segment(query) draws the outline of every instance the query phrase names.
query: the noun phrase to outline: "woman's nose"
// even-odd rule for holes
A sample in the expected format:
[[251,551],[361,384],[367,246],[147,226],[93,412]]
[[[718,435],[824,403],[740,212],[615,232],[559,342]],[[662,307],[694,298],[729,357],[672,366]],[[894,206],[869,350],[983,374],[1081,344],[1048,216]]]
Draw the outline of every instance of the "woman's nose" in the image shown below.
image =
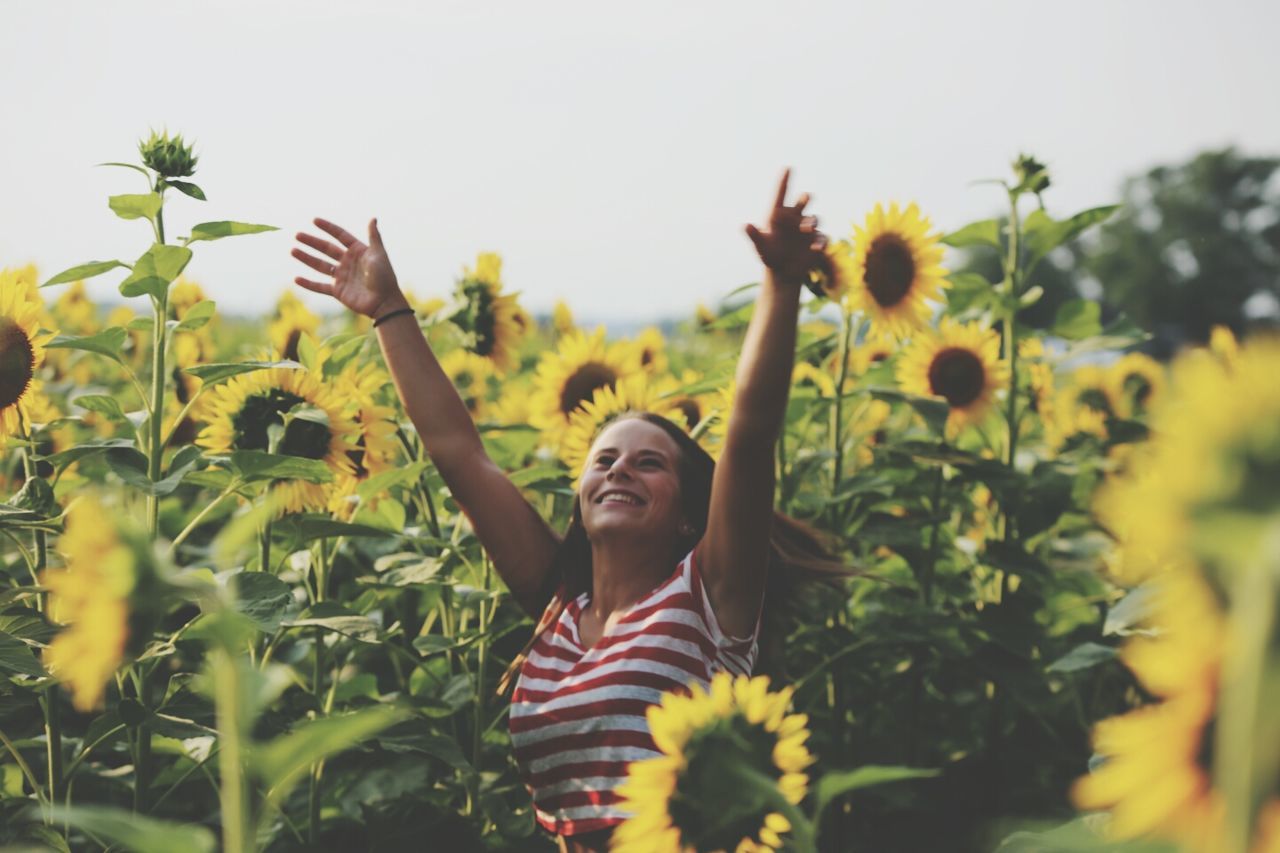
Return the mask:
[[631,474],[629,468],[629,463],[625,462],[623,457],[619,456],[610,466],[605,477],[610,480],[620,476],[630,478]]

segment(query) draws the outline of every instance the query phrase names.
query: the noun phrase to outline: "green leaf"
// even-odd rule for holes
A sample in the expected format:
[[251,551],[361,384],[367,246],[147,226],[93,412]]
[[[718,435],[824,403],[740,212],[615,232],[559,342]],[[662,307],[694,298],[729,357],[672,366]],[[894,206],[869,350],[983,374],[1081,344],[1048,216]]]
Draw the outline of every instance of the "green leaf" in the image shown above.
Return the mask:
[[216,221],[197,224],[192,229],[191,234],[187,242],[210,241],[232,236],[251,234],[278,230],[275,226],[252,224],[230,221]]
[[1086,642],[1076,647],[1066,654],[1049,665],[1046,671],[1053,672],[1073,672],[1088,669],[1111,660],[1117,656],[1117,650],[1113,647],[1091,642]]
[[146,294],[158,299],[164,297],[171,282],[178,277],[188,264],[193,254],[191,250],[185,247],[156,243],[135,262],[132,272],[119,286],[120,293],[127,298]]
[[995,294],[994,284],[981,274],[973,272],[954,273],[950,277],[950,285],[947,289],[947,313],[955,315],[971,310],[980,310],[989,306]]
[[1034,211],[1028,216],[1023,225],[1024,244],[1027,250],[1026,267],[1028,271],[1037,263],[1054,249],[1066,243],[1094,225],[1103,222],[1118,209],[1118,204],[1087,209],[1063,221],[1054,220],[1041,210]]
[[105,455],[108,466],[123,482],[147,494],[152,492],[152,484],[148,472],[149,461],[147,456],[135,448],[131,447],[110,448]]
[[292,479],[315,483],[327,483],[333,481],[333,473],[323,461],[299,457],[272,454],[264,451],[248,450],[241,450],[230,453],[229,463],[246,483],[259,481]]
[[203,327],[212,319],[216,311],[216,304],[211,300],[202,300],[189,308],[175,328],[176,331],[193,331]]
[[194,824],[184,824],[147,817],[127,810],[96,806],[84,806],[66,807],[54,805],[50,809],[52,820],[56,823],[66,823],[119,845],[134,853],[172,853],[179,850],[185,853],[214,853],[216,847],[215,836],[207,828]]
[[873,387],[866,389],[874,398],[883,400],[890,403],[905,402],[911,406],[926,422],[930,429],[936,433],[942,434],[950,411],[950,407],[945,400],[908,394],[893,388]]
[[21,640],[5,632],[0,632],[0,673],[23,675],[35,677],[42,677],[48,674],[35,657],[30,647]]
[[91,278],[119,267],[128,268],[128,265],[118,260],[88,262],[68,269],[54,276],[39,286],[43,287]]
[[942,237],[941,242],[954,248],[964,248],[973,246],[984,245],[1000,249],[1000,222],[995,219],[988,219],[969,224],[956,231]]
[[233,577],[236,596],[235,609],[247,617],[257,628],[265,633],[273,633],[279,628],[286,612],[293,603],[292,589],[275,575],[265,572],[241,572]]
[[118,401],[114,396],[95,394],[85,394],[70,400],[73,404],[86,410],[100,414],[112,420],[127,421],[126,416]]
[[212,386],[235,376],[258,370],[278,368],[283,369],[299,369],[303,366],[297,362],[289,360],[278,361],[253,361],[222,363],[212,363],[192,366],[183,370],[188,373],[202,380],[205,386]]
[[300,618],[281,622],[282,626],[290,628],[316,627],[366,643],[376,643],[378,629],[376,624],[366,616],[358,614],[338,602],[321,602],[303,612]]
[[387,557],[380,558],[375,564],[376,575],[360,577],[361,582],[388,587],[400,587],[438,583],[438,575],[444,563],[437,557],[422,557],[416,554],[405,555],[388,555],[388,557],[410,557],[409,561],[398,560],[394,568],[385,569]]
[[125,194],[112,196],[108,198],[110,209],[120,217],[127,220],[142,218],[153,220],[160,211],[162,204],[161,196],[156,192],[142,194]]
[[133,440],[120,438],[111,438],[107,439],[92,439],[81,442],[75,446],[43,458],[57,469],[87,456],[117,448],[132,448],[136,450],[136,444]]
[[41,615],[33,613],[25,608],[17,608],[15,612],[0,614],[0,631],[20,640],[41,644],[48,643],[59,631]]
[[428,465],[426,461],[418,461],[404,466],[391,469],[369,477],[357,486],[356,493],[363,500],[388,490],[393,487],[409,485],[416,482]]
[[206,195],[200,187],[193,183],[172,179],[165,179],[166,184],[178,190],[188,196],[203,201],[207,200]]
[[820,817],[826,807],[836,798],[852,791],[883,784],[912,779],[938,776],[938,770],[895,766],[867,765],[852,770],[827,773],[817,782],[815,815]]
[[535,466],[513,472],[508,476],[512,483],[521,488],[528,488],[540,483],[551,482],[561,486],[568,482],[568,474],[563,468],[554,466]]
[[339,536],[352,537],[386,537],[389,531],[375,527],[338,521],[326,516],[314,514],[293,514],[273,522],[273,528],[288,536],[298,544],[305,544],[319,539],[334,538]]
[[428,722],[423,720],[410,720],[391,727],[377,738],[379,745],[391,753],[420,753],[439,759],[451,766],[466,773],[472,772],[472,766],[454,739],[446,735],[430,730]]
[[1128,636],[1132,634],[1151,634],[1149,630],[1139,627],[1149,618],[1154,601],[1154,590],[1151,586],[1145,585],[1132,589],[1118,602],[1109,609],[1104,620],[1103,636]]
[[167,475],[152,486],[152,493],[158,496],[163,496],[172,493],[185,479],[188,472],[200,461],[204,458],[203,451],[196,445],[186,445],[178,450],[171,459]]
[[1101,330],[1100,319],[1100,307],[1098,303],[1082,299],[1075,299],[1063,303],[1058,309],[1050,333],[1069,340],[1081,340],[1100,334]]
[[59,335],[47,344],[46,348],[63,348],[91,352],[105,356],[117,362],[121,362],[121,351],[128,334],[123,327],[110,327],[100,332],[87,336],[71,336]]
[[385,706],[375,706],[350,715],[322,718],[302,724],[286,735],[277,738],[255,751],[250,761],[268,791],[268,799],[277,803],[283,800],[292,787],[313,764],[370,738],[404,718],[406,714],[399,709]]

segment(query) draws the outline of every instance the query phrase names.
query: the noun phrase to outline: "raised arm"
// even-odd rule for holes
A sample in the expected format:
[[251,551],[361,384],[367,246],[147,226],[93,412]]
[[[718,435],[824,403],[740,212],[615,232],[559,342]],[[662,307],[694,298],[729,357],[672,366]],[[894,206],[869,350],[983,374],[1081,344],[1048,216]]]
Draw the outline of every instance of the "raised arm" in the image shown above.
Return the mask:
[[479,539],[518,602],[530,615],[538,616],[547,602],[541,596],[559,538],[523,497],[516,486],[488,456],[466,406],[437,361],[411,311],[392,317],[388,315],[409,308],[388,257],[375,219],[370,221],[367,245],[336,224],[316,218],[315,225],[338,242],[299,232],[297,240],[322,256],[294,247],[293,256],[326,277],[332,277],[332,283],[296,277],[298,286],[333,297],[352,310],[378,320],[377,335],[398,394],[427,451],[460,507],[466,512]]
[[707,528],[698,548],[699,563],[715,613],[725,631],[738,637],[751,634],[765,588],[774,502],[774,448],[783,424],[793,365],[800,289],[809,271],[817,264],[826,239],[817,229],[817,218],[803,214],[810,196],[803,193],[792,207],[785,204],[790,170],[783,173],[765,231],[748,224],[746,230],[765,266],[761,289],[748,327],[735,374],[737,388],[721,458],[717,464],[712,485]]

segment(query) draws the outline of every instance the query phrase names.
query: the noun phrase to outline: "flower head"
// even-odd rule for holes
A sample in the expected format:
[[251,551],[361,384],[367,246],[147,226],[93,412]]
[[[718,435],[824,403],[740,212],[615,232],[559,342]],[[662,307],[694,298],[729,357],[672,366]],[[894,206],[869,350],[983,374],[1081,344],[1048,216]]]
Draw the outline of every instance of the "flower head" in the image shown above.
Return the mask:
[[43,362],[46,344],[54,335],[40,331],[39,321],[42,311],[39,295],[28,278],[13,270],[0,270],[0,440],[19,433],[28,419],[28,408],[32,399],[36,372]]
[[186,143],[180,134],[171,138],[167,131],[159,134],[153,130],[148,139],[139,141],[139,150],[144,164],[165,178],[179,178],[194,175],[198,159],[191,146]]
[[999,359],[999,337],[994,331],[976,322],[963,325],[949,318],[943,318],[938,334],[918,337],[903,353],[896,367],[898,382],[907,392],[943,398],[949,406],[948,430],[954,432],[967,425],[979,423],[994,402],[997,391],[1004,389],[1008,382],[1008,365]]
[[628,781],[618,788],[632,817],[615,829],[611,843],[613,851],[754,850],[779,848],[791,824],[776,809],[783,803],[797,804],[803,799],[809,782],[805,771],[813,760],[804,744],[808,736],[806,715],[787,715],[792,689],[771,693],[767,676],[747,677],[719,673],[713,677],[708,690],[694,683],[687,694],[669,693],[646,713],[654,741],[663,756],[630,764]]
[[862,308],[871,320],[876,333],[902,338],[925,326],[930,314],[929,302],[939,300],[946,284],[945,270],[940,266],[943,252],[937,234],[930,232],[930,223],[913,203],[903,210],[895,202],[886,210],[879,203],[868,215],[862,227],[855,226],[851,285],[846,297],[852,308]]

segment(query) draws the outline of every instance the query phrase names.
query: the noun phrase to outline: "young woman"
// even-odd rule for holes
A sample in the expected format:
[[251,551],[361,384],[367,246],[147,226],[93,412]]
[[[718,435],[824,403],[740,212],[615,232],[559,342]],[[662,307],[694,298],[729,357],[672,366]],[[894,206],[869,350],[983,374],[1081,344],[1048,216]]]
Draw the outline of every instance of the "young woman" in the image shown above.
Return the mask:
[[330,280],[295,279],[297,284],[375,319],[377,335],[401,400],[434,463],[517,602],[541,621],[522,659],[510,720],[515,757],[532,791],[539,821],[570,851],[605,850],[612,827],[624,819],[613,790],[625,779],[627,762],[657,754],[645,723],[645,707],[659,702],[661,694],[722,670],[749,673],[757,655],[761,609],[771,563],[822,569],[831,564],[802,526],[774,512],[774,450],[783,422],[793,363],[800,287],[820,261],[825,243],[814,216],[805,215],[808,194],[786,205],[789,172],[783,174],[765,228],[745,227],[766,269],[736,369],[737,391],[718,465],[676,426],[652,414],[618,418],[599,432],[584,466],[571,525],[563,538],[550,528],[487,455],[466,407],[429,348],[398,285],[375,220],[370,222],[368,244],[331,222],[316,218],[315,225],[338,242],[299,232],[293,256]]

